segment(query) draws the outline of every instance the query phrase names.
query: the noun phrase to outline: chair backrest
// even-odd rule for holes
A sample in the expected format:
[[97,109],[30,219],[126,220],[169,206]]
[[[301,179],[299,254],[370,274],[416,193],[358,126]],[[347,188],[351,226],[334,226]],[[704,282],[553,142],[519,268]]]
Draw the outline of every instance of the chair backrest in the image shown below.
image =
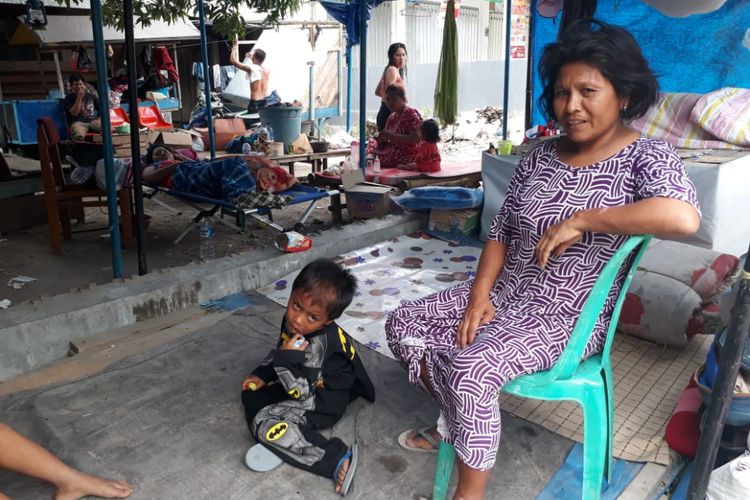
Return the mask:
[[[59,149],[59,145],[60,139],[56,124],[50,117],[40,117],[37,121],[37,137],[39,156],[45,190],[51,187],[64,185],[64,179]],[[51,183],[50,187],[47,183]]]
[[[581,361],[587,344],[595,324],[601,312],[603,306],[622,267],[629,264],[629,268],[615,303],[602,352],[602,359],[606,359],[609,355],[620,313],[628,288],[642,256],[645,252],[652,237],[651,235],[635,235],[628,238],[625,242],[616,252],[605,266],[596,281],[584,305],[572,332],[570,340],[557,362],[549,371],[549,380],[562,379],[571,377]],[[633,260],[628,262],[628,257],[636,250]]]

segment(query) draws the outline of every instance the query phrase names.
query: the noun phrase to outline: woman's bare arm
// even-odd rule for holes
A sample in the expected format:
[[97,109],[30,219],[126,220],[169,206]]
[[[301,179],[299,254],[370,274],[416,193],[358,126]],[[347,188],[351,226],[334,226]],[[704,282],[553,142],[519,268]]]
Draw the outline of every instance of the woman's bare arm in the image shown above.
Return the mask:
[[617,234],[653,234],[664,237],[677,238],[688,236],[696,232],[701,222],[698,213],[692,205],[684,201],[671,198],[654,197],[623,206],[579,211],[570,218],[548,228],[537,245],[536,252],[540,266],[545,266],[551,254],[560,255],[568,248],[580,240],[584,232],[595,232]]

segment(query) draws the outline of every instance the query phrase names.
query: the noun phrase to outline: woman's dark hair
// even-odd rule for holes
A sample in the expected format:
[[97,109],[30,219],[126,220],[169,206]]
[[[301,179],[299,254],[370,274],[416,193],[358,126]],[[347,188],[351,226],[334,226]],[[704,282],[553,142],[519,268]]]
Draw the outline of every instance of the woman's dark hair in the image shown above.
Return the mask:
[[[391,66],[396,66],[394,61],[395,55],[398,49],[403,49],[406,54],[408,54],[405,44],[398,42],[391,44],[388,49],[388,63],[385,68],[383,74],[384,75],[386,70]],[[406,78],[407,72],[406,64],[403,68],[398,68],[399,73],[402,78]]]
[[357,281],[350,271],[341,267],[336,263],[328,259],[321,258],[313,261],[305,266],[293,282],[292,291],[298,290],[312,294],[315,303],[322,306],[326,309],[329,321],[338,318],[352,301],[357,285]]
[[164,144],[153,144],[153,143],[148,146],[145,158],[145,165],[152,165],[154,162],[153,153],[155,149],[160,148],[170,151],[173,155],[177,153],[175,149],[171,147]]
[[583,19],[572,23],[564,32],[558,41],[545,46],[539,64],[539,69],[543,90],[538,102],[549,119],[556,119],[554,109],[555,87],[560,69],[567,64],[582,62],[594,67],[611,83],[618,97],[628,99],[627,107],[620,111],[620,118],[627,122],[644,115],[649,108],[657,102],[659,86],[656,79],[633,36],[625,29],[593,19]]
[[391,84],[385,89],[384,96],[398,97],[406,101],[406,96],[404,88],[402,86],[395,84]]
[[430,143],[438,143],[440,140],[439,129],[439,125],[434,119],[428,119],[423,121],[420,127],[421,132],[423,140]]

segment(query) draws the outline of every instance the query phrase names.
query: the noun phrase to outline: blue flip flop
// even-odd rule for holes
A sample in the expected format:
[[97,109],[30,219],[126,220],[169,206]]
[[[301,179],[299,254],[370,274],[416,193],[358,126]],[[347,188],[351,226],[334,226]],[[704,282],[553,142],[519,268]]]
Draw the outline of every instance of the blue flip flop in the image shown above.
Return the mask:
[[338,484],[338,473],[344,461],[348,459],[349,461],[349,467],[342,485],[341,490],[339,493],[342,497],[347,495],[351,487],[356,470],[358,459],[358,444],[355,442],[352,447],[339,461],[336,467],[333,480],[334,480],[334,484]]
[[277,467],[283,463],[282,459],[277,456],[262,444],[257,443],[248,450],[245,456],[245,463],[247,467],[256,472],[266,472]]

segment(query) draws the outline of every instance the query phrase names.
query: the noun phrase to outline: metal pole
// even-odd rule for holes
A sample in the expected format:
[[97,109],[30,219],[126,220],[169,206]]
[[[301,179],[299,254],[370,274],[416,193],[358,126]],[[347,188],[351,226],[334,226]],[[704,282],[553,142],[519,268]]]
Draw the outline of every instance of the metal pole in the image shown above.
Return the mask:
[[687,500],[701,500],[705,498],[711,472],[714,466],[727,412],[733,396],[734,385],[738,374],[744,349],[750,330],[750,259],[746,258],[745,265],[739,280],[739,287],[724,345],[719,354],[719,367],[705,421],[705,427],[702,431],[696,455],[694,470],[688,489]]
[[360,133],[359,156],[360,168],[364,174],[366,165],[365,150],[367,136],[366,131],[366,68],[367,60],[366,55],[367,19],[368,0],[359,0],[359,17],[360,39],[360,97],[360,112],[359,119]]
[[136,73],[137,67],[134,32],[132,0],[123,0],[123,14],[125,34],[125,42],[129,96],[128,102],[129,106],[129,118],[132,125],[130,131],[133,184],[135,212],[135,220],[138,268],[138,275],[145,275],[148,271],[144,245],[145,237],[142,180],[138,106],[137,97],[137,77]]
[[206,115],[210,147],[211,160],[216,158],[216,148],[214,131],[212,119],[211,98],[211,84],[208,65],[208,53],[206,35],[204,0],[198,0],[199,22],[199,26],[201,38],[201,47],[204,83]]
[[503,115],[502,134],[503,140],[507,140],[507,131],[509,111],[508,109],[509,103],[509,83],[510,61],[511,22],[511,8],[512,0],[506,0],[505,25],[506,34],[505,41],[505,54],[504,77],[504,83],[503,87],[504,91],[503,100]]
[[106,60],[104,43],[101,0],[91,0],[90,4],[92,27],[95,51],[95,60],[97,75],[97,86],[99,95],[101,128],[108,204],[108,212],[110,228],[110,238],[112,253],[113,278],[122,277],[122,262],[117,195],[117,191],[114,176],[112,139],[109,112]]
[[[308,104],[309,108],[308,117],[311,123],[310,128],[311,135],[315,134],[317,127],[315,124],[315,99],[314,92],[315,94],[314,83],[314,66],[315,62],[314,61],[308,61],[309,71],[308,96]],[[320,132],[318,131],[317,135],[320,139]]]
[[59,56],[58,51],[54,51],[53,54],[59,89],[62,97],[66,96],[65,95],[64,85],[62,75]]
[[347,88],[346,95],[347,93],[346,106],[346,131],[350,133],[351,127],[351,110],[352,112],[351,103],[352,81],[353,74],[352,67],[352,47],[347,45],[346,50],[347,76]]

